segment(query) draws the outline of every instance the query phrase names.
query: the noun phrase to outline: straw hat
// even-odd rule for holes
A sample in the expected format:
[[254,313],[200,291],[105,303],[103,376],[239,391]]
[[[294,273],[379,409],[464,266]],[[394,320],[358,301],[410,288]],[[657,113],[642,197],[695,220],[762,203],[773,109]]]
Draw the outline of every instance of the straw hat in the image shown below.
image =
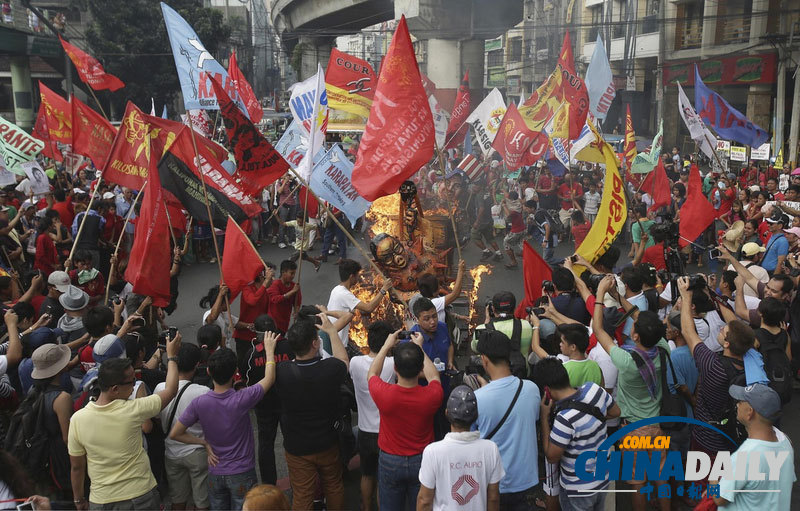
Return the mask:
[[727,230],[723,236],[722,243],[729,251],[734,252],[738,251],[740,244],[740,239],[743,233],[745,223],[740,220],[733,223],[731,227]]

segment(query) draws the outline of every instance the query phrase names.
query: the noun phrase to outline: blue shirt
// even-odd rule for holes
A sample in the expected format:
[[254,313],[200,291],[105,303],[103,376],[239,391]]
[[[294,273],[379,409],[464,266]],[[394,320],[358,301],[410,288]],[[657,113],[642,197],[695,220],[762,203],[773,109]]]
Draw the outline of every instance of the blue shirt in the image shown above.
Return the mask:
[[[642,293],[628,299],[630,304],[638,307],[639,311],[648,311],[648,304],[646,296]],[[625,344],[634,344],[631,338],[631,334],[634,322],[633,316],[631,316],[626,320],[623,331],[625,339]]]
[[[123,195],[119,194],[115,199],[116,209],[116,214],[121,217],[125,218],[133,204],[134,201],[128,202],[124,199]],[[135,233],[135,225],[129,221],[125,227],[125,232],[131,234]],[[137,217],[135,210],[131,215],[131,220]]]
[[[673,381],[672,372],[667,367],[667,380],[672,393],[676,393],[675,388],[676,384],[682,384],[687,386],[690,393],[694,394],[698,379],[698,371],[688,346],[685,345],[677,347],[670,352],[670,359],[674,368],[677,381]],[[693,418],[693,412],[690,402],[686,400],[687,412],[687,417]]]
[[[86,213],[82,212],[76,215],[73,222],[71,229],[73,238],[76,238],[80,225],[82,221],[82,217]],[[94,216],[100,219],[99,224],[99,228],[101,232],[105,225],[105,219],[94,210],[89,210],[89,216]]]
[[[539,389],[535,383],[525,379],[518,399],[507,419],[491,440],[497,444],[506,474],[500,482],[500,493],[520,492],[539,484],[537,457],[538,457],[536,425],[538,419],[541,399]],[[512,376],[508,376],[491,382],[475,391],[479,414],[473,428],[479,430],[483,439],[494,429],[506,412],[519,385],[519,378]]]
[[[438,321],[436,330],[433,336],[431,336],[422,330],[418,325],[414,325],[411,329],[412,332],[420,332],[423,337],[422,349],[433,362],[437,357],[441,362],[446,364],[448,360],[448,353],[450,345],[450,336],[446,324]],[[449,377],[440,372],[441,383],[446,396],[448,394],[449,384]]]
[[777,264],[778,256],[787,256],[789,249],[789,244],[785,237],[782,233],[775,233],[770,238],[767,244],[763,259],[760,266],[769,272],[775,271]]

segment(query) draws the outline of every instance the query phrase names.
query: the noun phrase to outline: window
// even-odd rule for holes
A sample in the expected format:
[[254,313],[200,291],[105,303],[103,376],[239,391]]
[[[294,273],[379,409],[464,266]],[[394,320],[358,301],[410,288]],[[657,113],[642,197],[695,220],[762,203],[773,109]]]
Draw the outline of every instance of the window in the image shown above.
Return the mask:
[[603,5],[601,4],[590,7],[591,23],[591,27],[588,29],[587,42],[592,42],[596,40],[599,32],[603,23]]
[[504,65],[503,53],[503,49],[499,49],[488,52],[487,57],[487,67],[496,67]]
[[509,55],[508,62],[522,62],[522,37],[516,37],[509,40]]

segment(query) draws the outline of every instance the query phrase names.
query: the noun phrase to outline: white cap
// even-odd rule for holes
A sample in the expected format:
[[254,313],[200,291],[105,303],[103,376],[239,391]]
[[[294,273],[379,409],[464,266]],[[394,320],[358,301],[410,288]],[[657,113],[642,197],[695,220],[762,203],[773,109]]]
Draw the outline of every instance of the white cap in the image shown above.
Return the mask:
[[106,192],[102,195],[102,199],[105,200],[115,199],[115,194],[111,192]]

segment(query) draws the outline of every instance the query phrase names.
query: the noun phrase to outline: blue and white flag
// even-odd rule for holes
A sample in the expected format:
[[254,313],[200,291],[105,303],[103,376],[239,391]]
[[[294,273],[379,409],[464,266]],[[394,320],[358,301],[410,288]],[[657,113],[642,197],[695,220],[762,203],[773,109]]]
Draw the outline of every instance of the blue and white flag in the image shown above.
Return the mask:
[[612,73],[602,39],[598,34],[592,57],[586,72],[585,81],[588,91],[590,112],[598,119],[603,120],[605,119],[612,102],[616,94],[616,90],[614,86]]
[[168,117],[168,115],[166,103],[165,103],[163,107],[162,113],[161,116],[162,119],[167,119]]
[[753,147],[758,148],[768,140],[769,136],[767,132],[750,121],[747,117],[727,103],[721,96],[710,89],[703,82],[695,65],[695,110],[705,124],[714,129],[721,138],[728,139]]
[[334,144],[332,148],[316,163],[310,178],[310,189],[320,198],[326,201],[333,207],[343,212],[354,227],[358,219],[364,215],[372,204],[359,195],[351,181],[352,172],[354,164],[350,162],[338,144]]
[[208,109],[215,110],[219,108],[210,77],[212,75],[223,85],[230,98],[235,101],[247,116],[247,111],[241,103],[235,86],[224,67],[218,63],[206,49],[194,30],[179,14],[162,1],[161,6],[180,82],[184,103],[186,109]]
[[[274,147],[295,170],[304,157],[308,149],[308,135],[297,122],[292,121],[287,129]],[[314,164],[318,163],[325,154],[324,148],[321,148],[314,157]]]
[[[324,74],[320,64],[318,62],[318,70],[315,75],[301,82],[295,83],[291,88],[290,108],[295,121],[306,135],[308,140],[307,149],[310,154],[315,155],[323,147],[328,124],[328,105]],[[308,181],[313,170],[313,163],[309,158],[298,163],[296,170],[302,178]]]

